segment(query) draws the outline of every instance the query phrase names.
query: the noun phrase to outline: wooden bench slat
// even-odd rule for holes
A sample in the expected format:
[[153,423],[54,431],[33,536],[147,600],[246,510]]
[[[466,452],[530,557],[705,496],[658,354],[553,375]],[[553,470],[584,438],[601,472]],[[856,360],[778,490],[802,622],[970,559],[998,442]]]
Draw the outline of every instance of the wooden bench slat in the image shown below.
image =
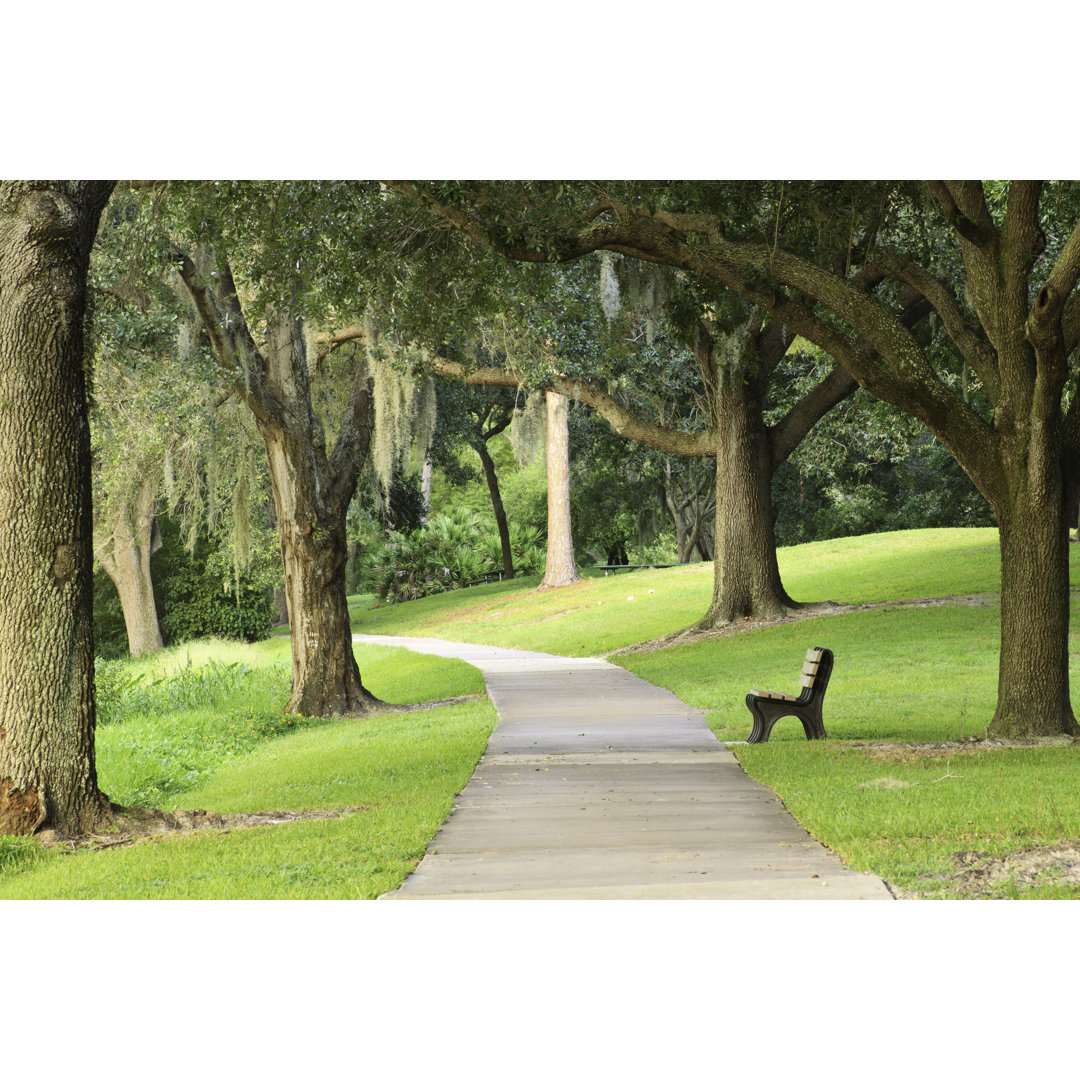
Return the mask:
[[810,661],[818,662],[822,659],[823,650],[818,648],[809,648],[806,653],[805,660]]
[[792,695],[776,692],[764,692],[752,689],[749,694],[762,698],[773,700],[795,701],[798,699]]
[[816,680],[816,676],[811,674],[802,674],[799,679],[799,685],[808,688],[813,686]]

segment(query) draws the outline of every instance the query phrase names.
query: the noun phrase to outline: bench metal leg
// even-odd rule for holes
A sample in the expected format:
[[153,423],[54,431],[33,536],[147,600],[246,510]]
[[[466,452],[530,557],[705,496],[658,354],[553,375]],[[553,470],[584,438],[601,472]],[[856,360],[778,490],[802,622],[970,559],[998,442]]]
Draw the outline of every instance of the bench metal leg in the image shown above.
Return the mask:
[[760,743],[768,741],[773,727],[778,720],[786,716],[794,716],[800,720],[808,741],[827,738],[819,710],[812,707],[806,708],[793,708],[787,703],[783,703],[775,699],[762,699],[749,694],[746,697],[746,704],[753,718],[753,729],[746,743]]

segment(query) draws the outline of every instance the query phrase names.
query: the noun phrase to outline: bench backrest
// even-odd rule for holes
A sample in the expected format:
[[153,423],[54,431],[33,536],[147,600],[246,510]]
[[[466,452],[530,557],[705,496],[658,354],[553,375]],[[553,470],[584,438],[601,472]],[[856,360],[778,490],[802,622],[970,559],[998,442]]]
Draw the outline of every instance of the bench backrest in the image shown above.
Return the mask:
[[830,677],[833,664],[833,655],[831,650],[823,647],[813,647],[807,651],[799,681],[802,690],[799,698],[800,702],[806,702],[824,693]]

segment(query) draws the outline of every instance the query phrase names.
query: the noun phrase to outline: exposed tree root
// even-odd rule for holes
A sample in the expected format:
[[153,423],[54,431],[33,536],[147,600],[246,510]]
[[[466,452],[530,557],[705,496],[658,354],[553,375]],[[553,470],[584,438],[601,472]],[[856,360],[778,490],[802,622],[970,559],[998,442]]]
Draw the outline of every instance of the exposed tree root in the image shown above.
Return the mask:
[[53,829],[43,829],[35,835],[44,847],[56,847],[72,852],[87,848],[98,850],[175,837],[206,829],[225,831],[238,828],[281,824],[299,820],[320,820],[336,818],[370,809],[364,805],[331,810],[320,809],[307,811],[270,811],[221,815],[201,809],[167,812],[137,808],[116,807],[112,826],[104,832],[70,837]]
[[887,607],[927,607],[960,604],[980,606],[990,602],[990,594],[969,594],[939,598],[919,598],[863,604],[852,604],[833,601],[812,602],[785,609],[785,615],[773,618],[759,618],[747,617],[729,622],[705,626],[701,622],[659,638],[614,650],[609,655],[654,651],[659,649],[743,632],[808,619]]

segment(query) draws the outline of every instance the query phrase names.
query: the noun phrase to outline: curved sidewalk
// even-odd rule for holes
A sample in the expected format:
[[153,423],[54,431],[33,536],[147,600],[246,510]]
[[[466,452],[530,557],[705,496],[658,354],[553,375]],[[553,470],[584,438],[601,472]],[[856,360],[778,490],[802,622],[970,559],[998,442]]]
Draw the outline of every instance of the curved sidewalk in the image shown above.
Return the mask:
[[354,642],[396,646],[467,661],[480,669],[500,718],[485,753],[416,871],[395,891],[379,899],[892,899],[881,878],[849,870],[797,824],[770,789],[750,779],[705,723],[703,715],[668,692],[604,661],[420,638],[354,634]]

